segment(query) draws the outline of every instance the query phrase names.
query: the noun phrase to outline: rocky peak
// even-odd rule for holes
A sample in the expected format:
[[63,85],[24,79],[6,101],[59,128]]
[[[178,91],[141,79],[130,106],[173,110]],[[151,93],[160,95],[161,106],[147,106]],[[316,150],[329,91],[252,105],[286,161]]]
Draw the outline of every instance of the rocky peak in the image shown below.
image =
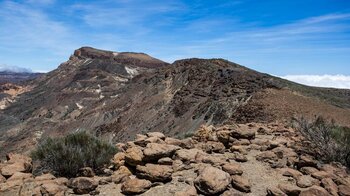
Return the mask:
[[97,49],[90,47],[82,47],[74,51],[74,53],[71,57],[71,59],[77,58],[80,59],[87,59],[106,60],[122,64],[143,67],[154,68],[164,66],[169,64],[165,62],[150,56],[144,53],[126,52],[116,52],[104,50]]

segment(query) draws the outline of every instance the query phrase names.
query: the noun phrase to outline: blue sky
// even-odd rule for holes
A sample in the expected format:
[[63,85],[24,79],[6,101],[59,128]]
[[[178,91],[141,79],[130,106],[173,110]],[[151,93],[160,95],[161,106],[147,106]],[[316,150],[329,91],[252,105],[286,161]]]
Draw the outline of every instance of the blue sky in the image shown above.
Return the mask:
[[83,1],[77,0],[32,0],[14,1],[0,0],[0,65],[10,67],[22,67],[31,69],[35,71],[48,71],[54,69],[61,63],[67,60],[74,50],[82,46],[88,46],[117,51],[127,51],[144,52],[166,61],[171,62],[177,59],[193,57],[210,58],[217,57],[224,58],[260,71],[280,76],[293,75],[339,75],[350,76],[350,1],[346,0],[235,0],[214,0],[208,1],[190,0],[114,0]]

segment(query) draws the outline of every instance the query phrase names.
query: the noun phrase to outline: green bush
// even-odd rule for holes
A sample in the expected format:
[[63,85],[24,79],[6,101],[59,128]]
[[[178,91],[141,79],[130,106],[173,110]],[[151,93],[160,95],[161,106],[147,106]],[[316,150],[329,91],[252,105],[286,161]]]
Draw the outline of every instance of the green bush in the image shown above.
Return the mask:
[[37,148],[33,151],[31,155],[33,159],[39,161],[42,168],[49,170],[58,176],[71,177],[75,177],[80,169],[84,167],[90,167],[96,171],[101,168],[106,164],[108,164],[113,156],[117,153],[117,149],[112,145],[97,138],[87,133],[83,132],[78,132],[67,135],[61,138],[49,138],[40,142]]
[[293,119],[293,124],[296,129],[301,132],[304,137],[309,141],[310,141],[314,148],[309,150],[313,150],[323,161],[328,162],[334,161],[339,162],[346,166],[350,168],[350,128],[346,127],[339,126],[335,124],[334,120],[330,121],[325,120],[323,117],[319,116],[312,120],[308,120],[302,117]]

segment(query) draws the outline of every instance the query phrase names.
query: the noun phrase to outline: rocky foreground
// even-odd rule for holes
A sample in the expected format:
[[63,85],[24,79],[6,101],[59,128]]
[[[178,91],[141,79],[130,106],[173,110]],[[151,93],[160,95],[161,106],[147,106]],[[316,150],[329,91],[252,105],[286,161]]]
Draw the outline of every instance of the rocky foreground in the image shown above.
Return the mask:
[[117,144],[119,151],[112,161],[113,165],[104,169],[102,173],[97,175],[89,168],[82,168],[79,177],[70,179],[54,176],[48,173],[37,176],[32,175],[32,160],[26,156],[15,154],[9,154],[6,162],[0,164],[0,196],[15,195],[74,195],[78,194],[103,195],[175,195],[179,196],[212,195],[252,195],[257,196],[261,195],[280,196],[286,195],[317,196],[337,195],[344,196],[350,196],[350,177],[345,167],[337,163],[325,164],[318,162],[312,155],[308,153],[309,145],[297,132],[290,128],[275,124],[242,124],[218,127],[201,127],[191,138],[179,139],[167,137],[163,133],[154,132],[143,135],[137,135],[135,141]]

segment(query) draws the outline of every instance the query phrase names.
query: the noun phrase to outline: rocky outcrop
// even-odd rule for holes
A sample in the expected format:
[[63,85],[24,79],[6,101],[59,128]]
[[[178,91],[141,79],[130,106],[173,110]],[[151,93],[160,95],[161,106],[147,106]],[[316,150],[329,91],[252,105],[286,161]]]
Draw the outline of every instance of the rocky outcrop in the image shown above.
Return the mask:
[[[7,161],[0,164],[0,171],[7,171],[8,166],[28,164],[28,169],[24,170],[9,172],[4,176],[0,174],[0,195],[66,195],[85,194],[118,195],[122,194],[194,196],[199,195],[266,195],[270,196],[303,195],[325,195],[342,196],[349,195],[350,176],[344,167],[337,163],[325,164],[319,162],[310,154],[298,150],[298,144],[302,142],[302,137],[292,129],[281,131],[280,127],[272,125],[249,124],[218,127],[208,126],[202,126],[193,138],[179,139],[167,137],[160,133],[154,132],[143,135],[138,135],[135,141],[131,141],[124,144],[116,144],[120,150],[114,157],[109,165],[94,174],[91,168],[84,168],[80,169],[79,177],[69,179],[56,177],[49,173],[34,177],[30,172],[32,161],[27,157],[13,154],[8,156]],[[243,133],[254,133],[254,136],[238,136],[241,128]]]

